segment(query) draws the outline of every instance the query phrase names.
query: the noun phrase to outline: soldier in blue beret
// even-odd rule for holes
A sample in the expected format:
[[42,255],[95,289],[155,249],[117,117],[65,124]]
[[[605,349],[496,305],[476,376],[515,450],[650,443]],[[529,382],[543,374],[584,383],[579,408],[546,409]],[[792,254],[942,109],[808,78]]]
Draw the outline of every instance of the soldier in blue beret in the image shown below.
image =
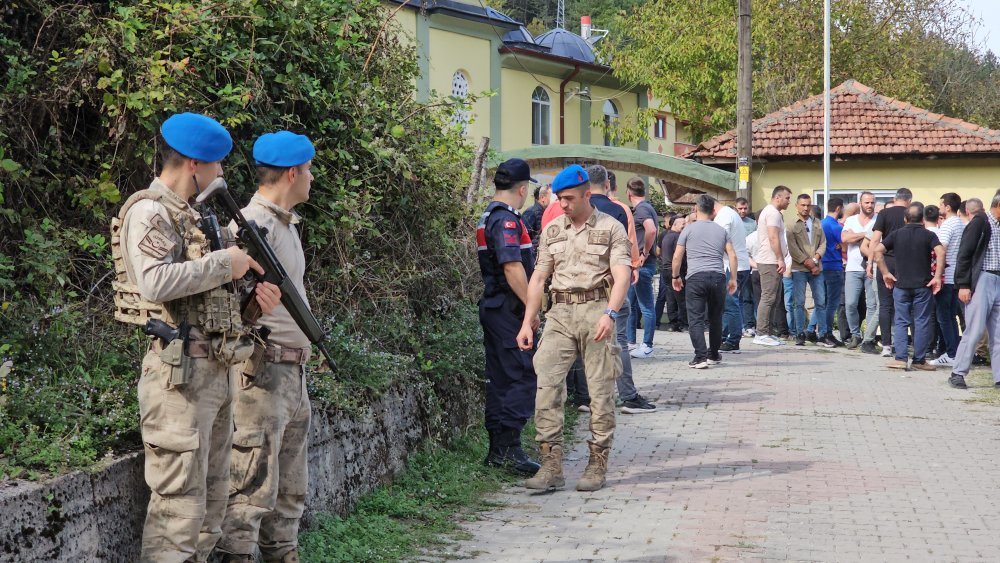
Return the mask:
[[[498,166],[494,176],[495,196],[483,212],[476,231],[479,264],[485,289],[479,303],[479,317],[483,328],[486,353],[485,377],[486,381],[485,426],[489,434],[490,446],[485,463],[533,476],[540,466],[528,457],[521,447],[521,434],[524,426],[533,413],[535,401],[536,377],[532,365],[533,350],[521,350],[516,347],[516,337],[524,318],[528,282],[534,266],[534,249],[522,216],[518,210],[525,203],[529,182],[534,182],[527,162],[516,158],[505,161]],[[529,321],[537,329],[538,313]]]
[[[240,298],[229,289],[230,282],[241,279],[251,267],[263,274],[261,267],[238,246],[212,250],[199,226],[202,218],[188,202],[201,189],[223,173],[221,162],[232,149],[232,139],[224,127],[215,120],[200,114],[184,113],[169,117],[161,126],[160,174],[148,188],[130,196],[112,223],[112,250],[118,276],[115,285],[116,319],[145,326],[150,319],[162,321],[176,333],[152,339],[138,384],[141,435],[145,446],[145,480],[152,490],[143,531],[141,561],[205,561],[219,539],[229,491],[229,468],[232,433],[232,390],[228,382],[230,366],[247,358],[254,348],[246,336],[250,328],[232,320],[240,318]],[[259,284],[256,298],[264,312],[274,311],[281,294],[273,284]]]
[[[261,318],[260,323],[271,331],[260,359],[255,357],[233,372],[235,430],[232,453],[231,492],[219,550],[224,553],[223,561],[253,561],[253,553],[259,547],[264,561],[298,562],[297,541],[307,487],[307,442],[311,410],[307,393],[305,365],[311,350],[311,343],[284,306],[279,305],[272,313]],[[301,218],[291,209],[308,200],[313,176],[311,170],[315,149],[308,137],[287,131],[264,134],[252,146],[260,188],[241,213],[266,230],[266,239],[300,295],[305,299],[304,276],[306,262],[297,228]]]
[[616,316],[624,302],[631,275],[630,243],[622,223],[611,216],[592,207],[589,174],[576,164],[561,171],[553,181],[552,189],[565,213],[543,227],[534,271],[529,283],[526,313],[517,340],[522,351],[533,348],[535,336],[530,320],[538,314],[546,280],[551,276],[551,307],[546,316],[546,324],[534,361],[538,382],[536,396],[535,421],[541,456],[541,470],[524,484],[528,489],[561,489],[565,484],[562,467],[563,455],[563,407],[566,397],[565,378],[578,354],[582,353],[591,402],[591,433],[589,463],[576,487],[579,491],[596,491],[604,486],[609,454],[615,426],[614,401],[614,382],[622,371],[621,350],[616,337]]

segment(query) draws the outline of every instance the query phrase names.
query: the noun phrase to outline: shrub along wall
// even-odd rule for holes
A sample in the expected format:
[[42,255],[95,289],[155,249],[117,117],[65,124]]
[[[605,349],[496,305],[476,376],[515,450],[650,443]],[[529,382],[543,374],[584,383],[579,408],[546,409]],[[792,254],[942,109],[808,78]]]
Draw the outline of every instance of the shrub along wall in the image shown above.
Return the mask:
[[449,122],[449,104],[418,105],[413,99],[416,53],[399,42],[378,0],[216,0],[212,2],[144,0],[11,0],[0,8],[0,159],[0,362],[10,362],[10,373],[0,378],[0,479],[62,472],[138,446],[135,368],[147,342],[139,331],[113,322],[108,222],[125,196],[147,186],[154,174],[158,126],[171,112],[194,111],[216,116],[232,133],[237,145],[224,164],[226,177],[241,202],[255,190],[250,154],[253,140],[264,132],[285,128],[310,135],[317,146],[311,202],[299,208],[308,263],[307,282],[314,311],[331,333],[340,369],[336,379],[314,376],[311,390],[318,403],[360,412],[402,379],[417,385],[432,404],[434,383],[443,378],[462,386],[473,382],[482,362],[471,296],[475,266],[468,213],[459,194],[467,179],[470,152]]

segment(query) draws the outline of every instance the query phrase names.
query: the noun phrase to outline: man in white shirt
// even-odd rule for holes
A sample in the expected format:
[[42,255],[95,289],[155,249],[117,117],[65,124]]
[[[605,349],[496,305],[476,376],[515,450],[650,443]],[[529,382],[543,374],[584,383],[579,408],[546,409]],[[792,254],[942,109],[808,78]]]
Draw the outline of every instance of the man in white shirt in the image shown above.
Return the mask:
[[[863,253],[862,246],[865,239],[871,239],[876,217],[875,210],[875,197],[872,192],[864,191],[860,198],[860,212],[848,218],[845,223],[841,238],[848,246],[845,282],[845,310],[851,335],[846,344],[850,350],[859,346],[863,352],[873,354],[881,353],[874,343],[875,334],[878,327],[878,300],[877,289],[873,283],[873,279],[866,274],[866,263],[871,257]],[[867,326],[862,339],[859,305],[862,290],[865,296]]]
[[957,193],[949,192],[940,197],[940,209],[945,218],[938,231],[939,240],[945,248],[945,265],[944,282],[941,289],[935,297],[936,316],[939,330],[944,339],[946,349],[945,353],[929,363],[936,366],[953,366],[960,339],[956,317],[958,309],[958,293],[955,287],[955,268],[958,257],[958,252],[965,226],[957,214],[962,200]]
[[782,286],[781,276],[785,273],[786,266],[783,258],[787,251],[787,243],[785,237],[785,225],[781,212],[787,208],[790,202],[791,190],[785,186],[776,186],[772,192],[771,202],[759,213],[758,224],[761,240],[754,258],[758,265],[761,281],[761,297],[757,313],[757,334],[753,340],[754,344],[769,346],[779,346],[783,344],[772,332],[771,317]]
[[[726,295],[723,320],[722,343],[719,350],[724,352],[739,353],[744,323],[740,298],[744,288],[749,282],[751,266],[746,246],[746,230],[742,219],[737,211],[730,207],[716,201],[714,222],[726,230],[732,243],[737,259],[737,289],[735,293]],[[728,269],[728,263],[723,265]]]

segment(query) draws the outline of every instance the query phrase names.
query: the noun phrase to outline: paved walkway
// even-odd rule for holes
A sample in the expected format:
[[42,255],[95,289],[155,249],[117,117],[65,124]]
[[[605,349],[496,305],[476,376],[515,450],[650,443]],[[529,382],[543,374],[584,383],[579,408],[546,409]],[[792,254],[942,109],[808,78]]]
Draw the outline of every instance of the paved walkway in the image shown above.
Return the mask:
[[572,489],[586,464],[586,443],[581,441],[567,457],[567,490],[537,495],[512,486],[499,499],[508,505],[466,526],[473,538],[456,547],[461,554],[476,561],[631,561],[654,562],[791,560],[809,561],[1000,561],[1000,407],[964,401],[975,392],[954,390],[946,385],[947,372],[889,372],[886,359],[851,351],[789,346],[769,350],[743,340],[743,354],[723,354],[724,363],[706,370],[687,369],[691,348],[686,334],[657,333],[655,358],[634,362],[639,390],[660,405],[657,414],[619,415],[607,487],[596,493],[579,493]]

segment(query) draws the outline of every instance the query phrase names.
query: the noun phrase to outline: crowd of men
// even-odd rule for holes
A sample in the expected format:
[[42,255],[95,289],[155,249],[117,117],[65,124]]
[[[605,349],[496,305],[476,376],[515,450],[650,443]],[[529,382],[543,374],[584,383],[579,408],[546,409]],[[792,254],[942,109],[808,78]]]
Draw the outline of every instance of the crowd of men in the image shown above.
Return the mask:
[[[486,421],[492,443],[486,462],[532,475],[525,485],[532,489],[563,488],[562,441],[563,405],[567,400],[591,417],[590,461],[576,489],[589,492],[603,487],[615,422],[615,387],[623,414],[654,413],[657,406],[638,393],[630,362],[654,356],[653,337],[656,330],[687,331],[695,354],[688,367],[702,370],[722,361],[721,352],[739,353],[743,337],[764,348],[788,345],[855,349],[889,358],[888,368],[930,371],[951,367],[950,385],[964,389],[971,364],[987,362],[983,334],[989,334],[990,348],[1000,341],[1000,190],[985,210],[982,200],[945,192],[936,206],[913,202],[911,190],[900,188],[892,201],[879,205],[873,192],[863,192],[856,203],[830,197],[824,214],[807,193],[794,196],[795,219],[786,222],[784,213],[793,203],[793,192],[785,186],[774,187],[770,202],[753,217],[744,198],[728,206],[703,193],[691,213],[659,218],[640,177],[627,181],[627,201],[617,199],[615,175],[601,166],[570,166],[559,173],[550,186],[534,188],[535,205],[521,216],[531,178],[527,163],[514,158],[500,165],[495,176],[496,196],[483,215],[477,234],[485,292],[479,306],[487,353]],[[520,431],[534,414],[542,464],[531,460],[520,448]],[[1000,364],[995,364],[992,380],[1000,388]],[[658,291],[652,290],[659,269]]]

